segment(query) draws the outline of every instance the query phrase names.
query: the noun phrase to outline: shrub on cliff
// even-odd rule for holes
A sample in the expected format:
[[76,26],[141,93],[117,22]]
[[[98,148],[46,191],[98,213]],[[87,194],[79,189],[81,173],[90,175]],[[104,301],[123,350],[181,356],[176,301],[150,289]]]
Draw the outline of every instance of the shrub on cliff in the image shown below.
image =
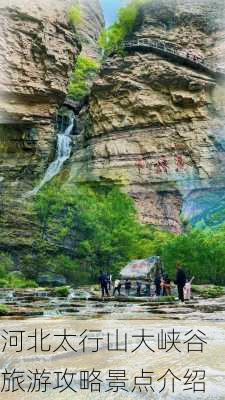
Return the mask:
[[7,305],[3,304],[0,304],[0,316],[4,316],[7,315],[10,310],[10,309]]
[[90,79],[94,77],[97,73],[100,67],[99,63],[96,62],[93,58],[83,55],[79,55],[70,83],[69,88],[69,96],[76,100],[80,100],[89,94],[90,88]]
[[61,297],[67,298],[70,292],[70,291],[69,287],[65,286],[61,287],[57,287],[54,292],[55,292],[56,296]]
[[135,27],[139,13],[140,6],[147,0],[130,0],[127,6],[119,8],[117,19],[116,22],[107,29],[102,33],[99,40],[99,44],[106,54],[108,54],[129,36],[133,31]]
[[82,19],[82,13],[81,9],[79,5],[71,7],[68,13],[68,18],[70,23],[75,26],[75,27],[81,23]]

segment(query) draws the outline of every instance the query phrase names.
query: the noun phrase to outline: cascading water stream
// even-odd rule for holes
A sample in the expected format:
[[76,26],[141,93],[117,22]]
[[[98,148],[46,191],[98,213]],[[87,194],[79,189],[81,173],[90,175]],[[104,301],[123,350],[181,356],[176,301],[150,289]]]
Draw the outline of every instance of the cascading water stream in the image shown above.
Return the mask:
[[58,133],[57,138],[57,149],[56,156],[55,160],[51,162],[47,169],[43,178],[37,187],[35,187],[31,192],[27,193],[25,197],[30,197],[37,194],[42,187],[56,176],[60,171],[63,165],[70,157],[71,153],[72,143],[71,134],[73,130],[74,124],[74,120],[75,118],[73,113],[70,113],[70,120],[69,125],[63,133]]

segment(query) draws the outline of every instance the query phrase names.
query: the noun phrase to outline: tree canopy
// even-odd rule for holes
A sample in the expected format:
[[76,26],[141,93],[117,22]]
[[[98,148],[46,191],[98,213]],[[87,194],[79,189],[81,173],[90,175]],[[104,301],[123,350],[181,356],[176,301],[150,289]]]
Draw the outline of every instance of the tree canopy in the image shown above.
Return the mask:
[[70,283],[76,284],[92,282],[96,281],[99,271],[103,269],[112,273],[115,278],[119,272],[130,260],[147,258],[156,255],[160,255],[172,280],[175,276],[176,261],[180,261],[190,277],[194,275],[196,283],[204,283],[225,284],[225,248],[223,244],[225,240],[225,224],[216,229],[206,228],[192,228],[187,232],[179,235],[139,223],[133,201],[129,196],[120,191],[118,187],[111,185],[81,185],[61,187],[56,179],[52,184],[48,185],[38,194],[35,204],[35,209],[42,228],[42,238],[38,244],[36,250],[39,255],[34,261],[33,270],[29,259],[29,268],[25,272],[28,278],[34,278],[39,273],[47,268],[50,272],[64,275]]

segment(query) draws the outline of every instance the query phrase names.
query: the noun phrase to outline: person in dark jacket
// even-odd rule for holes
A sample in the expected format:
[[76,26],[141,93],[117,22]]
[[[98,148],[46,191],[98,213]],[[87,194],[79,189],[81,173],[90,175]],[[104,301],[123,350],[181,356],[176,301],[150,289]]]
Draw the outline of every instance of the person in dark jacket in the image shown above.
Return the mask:
[[136,282],[136,286],[137,296],[140,297],[141,296],[141,292],[142,284],[138,279]]
[[150,297],[151,291],[151,283],[149,282],[147,282],[145,288],[145,295],[148,297]]
[[125,285],[125,291],[127,296],[129,296],[131,288],[131,281],[130,281],[127,279],[126,278]]
[[100,287],[101,285],[102,297],[104,298],[105,294],[107,296],[109,296],[108,285],[108,278],[107,274],[101,271],[100,274],[99,279]]
[[186,283],[186,275],[180,264],[181,263],[177,263],[176,268],[177,272],[176,275],[176,279],[175,284],[177,285],[178,291],[178,296],[180,301],[183,302],[184,302],[184,287]]
[[156,273],[155,280],[154,279],[155,286],[155,290],[156,296],[160,296],[161,292],[161,277],[160,273]]

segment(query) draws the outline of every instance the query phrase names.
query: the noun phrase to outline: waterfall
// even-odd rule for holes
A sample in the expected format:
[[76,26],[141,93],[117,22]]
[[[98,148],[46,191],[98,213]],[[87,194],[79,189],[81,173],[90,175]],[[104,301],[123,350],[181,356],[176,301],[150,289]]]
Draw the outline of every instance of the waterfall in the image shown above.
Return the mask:
[[27,193],[25,197],[29,197],[37,194],[41,188],[60,172],[61,169],[66,160],[70,159],[72,143],[71,134],[73,130],[74,124],[74,120],[75,118],[73,113],[71,113],[69,118],[70,118],[69,126],[65,129],[63,133],[57,133],[57,150],[55,160],[50,163],[45,173],[43,178],[39,184],[31,192]]

